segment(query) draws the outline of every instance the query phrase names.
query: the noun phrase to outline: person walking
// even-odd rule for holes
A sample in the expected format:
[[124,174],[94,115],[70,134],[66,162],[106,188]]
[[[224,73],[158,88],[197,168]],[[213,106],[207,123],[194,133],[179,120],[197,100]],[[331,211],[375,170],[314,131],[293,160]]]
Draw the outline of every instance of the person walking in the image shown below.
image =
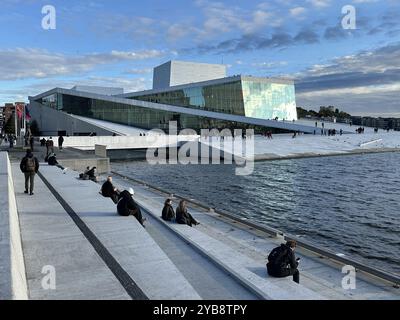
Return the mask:
[[300,278],[300,274],[298,268],[298,259],[296,259],[294,251],[297,245],[296,241],[292,240],[288,240],[285,244],[281,244],[281,246],[274,248],[271,252],[268,257],[267,270],[269,275],[280,278],[289,276],[293,275],[293,282],[299,283]]
[[20,164],[20,168],[23,173],[24,173],[25,177],[25,193],[28,193],[28,188],[29,190],[30,195],[33,195],[34,187],[34,178],[39,169],[39,164],[38,160],[33,154],[30,149],[28,149],[25,156],[22,160]]
[[187,210],[187,208],[186,201],[182,200],[179,203],[179,205],[176,210],[176,222],[180,224],[188,224],[191,228],[193,224],[196,225],[200,224],[197,222]]
[[162,219],[166,221],[173,221],[175,218],[175,214],[174,210],[172,206],[172,200],[170,199],[166,199],[165,204],[164,202],[164,207],[162,211]]
[[9,141],[10,149],[12,149],[14,145],[14,139],[13,135],[9,135]]
[[63,145],[62,147],[64,140],[64,139],[62,135],[60,135],[58,139],[58,145],[60,152],[63,148]]
[[32,134],[29,139],[30,148],[33,153],[34,150],[34,137]]

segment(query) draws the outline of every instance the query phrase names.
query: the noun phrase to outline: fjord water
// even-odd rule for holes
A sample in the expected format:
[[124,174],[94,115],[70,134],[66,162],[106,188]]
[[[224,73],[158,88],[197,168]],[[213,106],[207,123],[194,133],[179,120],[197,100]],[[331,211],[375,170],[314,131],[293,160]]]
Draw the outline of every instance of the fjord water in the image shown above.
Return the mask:
[[257,162],[253,174],[248,176],[236,176],[233,165],[150,165],[146,162],[116,162],[112,164],[113,170],[158,186],[164,189],[193,198],[214,207],[228,211],[308,240],[317,245],[359,260],[368,264],[390,272],[400,274],[400,153],[381,153],[374,154]]

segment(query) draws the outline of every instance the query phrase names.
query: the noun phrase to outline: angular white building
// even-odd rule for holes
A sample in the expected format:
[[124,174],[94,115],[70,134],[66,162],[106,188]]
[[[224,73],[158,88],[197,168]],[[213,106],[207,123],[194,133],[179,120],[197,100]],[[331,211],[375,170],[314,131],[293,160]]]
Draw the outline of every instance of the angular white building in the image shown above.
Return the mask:
[[172,60],[174,61],[169,61],[161,65],[154,68],[153,73],[153,89],[163,89],[175,86],[199,82],[224,78],[227,76],[226,65],[216,64],[199,63],[179,61]]

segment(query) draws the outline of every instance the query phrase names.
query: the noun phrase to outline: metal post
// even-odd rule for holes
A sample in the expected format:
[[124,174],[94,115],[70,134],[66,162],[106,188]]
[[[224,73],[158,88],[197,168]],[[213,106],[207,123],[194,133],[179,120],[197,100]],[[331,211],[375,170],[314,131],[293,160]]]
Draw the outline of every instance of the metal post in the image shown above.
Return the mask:
[[15,120],[14,118],[15,124],[15,135],[16,139],[18,136],[18,132],[17,117],[17,105],[14,105],[14,110],[15,108],[14,112]]

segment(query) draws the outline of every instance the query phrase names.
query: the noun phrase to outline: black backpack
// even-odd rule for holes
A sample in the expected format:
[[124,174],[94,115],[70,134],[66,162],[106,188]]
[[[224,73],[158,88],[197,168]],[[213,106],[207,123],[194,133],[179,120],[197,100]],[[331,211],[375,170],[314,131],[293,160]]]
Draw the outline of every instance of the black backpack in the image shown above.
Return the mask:
[[283,245],[282,244],[281,246],[274,248],[271,252],[268,257],[268,261],[271,266],[274,267],[285,267],[284,264],[286,256],[288,252],[288,250],[287,246]]

